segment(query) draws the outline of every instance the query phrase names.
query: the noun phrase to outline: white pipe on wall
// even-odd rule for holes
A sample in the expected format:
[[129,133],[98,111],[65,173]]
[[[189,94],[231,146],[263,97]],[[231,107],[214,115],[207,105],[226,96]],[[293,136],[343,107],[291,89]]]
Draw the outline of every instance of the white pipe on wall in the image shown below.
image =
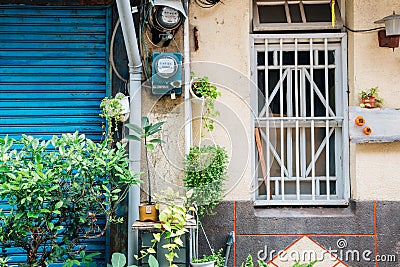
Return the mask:
[[[136,36],[136,34],[129,0],[116,0],[118,12],[121,22],[121,26],[128,58],[129,74],[130,114],[129,123],[140,125],[141,123],[141,89],[142,67]],[[135,220],[139,219],[138,208],[140,204],[140,190],[139,186],[130,187],[128,199],[128,246],[127,250],[128,265],[134,264],[133,263],[134,254],[137,253],[137,241],[136,234],[132,231],[131,227]],[[130,168],[136,172],[140,172],[141,148],[141,142],[129,140],[129,156]]]
[[184,87],[184,95],[185,125],[185,154],[188,154],[193,144],[192,133],[192,111],[190,95],[190,56],[189,33],[189,21],[188,19],[189,15],[188,2],[189,1],[185,0],[185,5],[187,13],[187,17],[184,23],[184,34],[183,38],[184,52],[184,82],[185,80]]

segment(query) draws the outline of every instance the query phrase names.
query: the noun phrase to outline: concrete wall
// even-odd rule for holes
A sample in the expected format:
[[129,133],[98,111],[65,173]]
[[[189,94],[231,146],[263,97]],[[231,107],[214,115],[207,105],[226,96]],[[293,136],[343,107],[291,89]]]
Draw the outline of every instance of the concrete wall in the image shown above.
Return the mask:
[[[349,73],[350,105],[359,105],[358,92],[376,86],[380,88],[379,94],[384,100],[384,107],[400,108],[400,81],[399,77],[400,71],[400,49],[379,48],[377,31],[366,33],[348,33],[349,39]],[[398,177],[400,165],[396,163],[400,161],[400,143],[388,143],[386,144],[373,144],[351,145],[351,168],[352,198],[360,200],[400,200],[400,195],[394,192],[393,188],[398,188],[400,184]],[[349,0],[346,5],[347,24],[353,29],[367,29],[382,26],[373,23],[378,20],[389,15],[394,11],[400,14],[400,2],[395,0],[380,1],[366,0]]]
[[[189,19],[191,32],[195,27],[197,29],[199,50],[195,51],[193,33],[191,33],[191,52],[192,70],[199,77],[207,76],[216,85],[223,95],[216,102],[216,110],[220,111],[220,116],[216,117],[216,128],[211,134],[207,134],[201,143],[213,142],[227,148],[231,158],[231,162],[228,171],[229,179],[226,184],[226,199],[251,199],[251,182],[250,141],[252,137],[252,132],[250,126],[250,87],[249,74],[250,70],[249,31],[249,2],[242,0],[226,0],[212,8],[201,8],[192,1],[190,6]],[[194,120],[194,144],[199,144],[199,128],[198,121]],[[200,113],[199,103],[193,102],[193,115],[195,119]]]

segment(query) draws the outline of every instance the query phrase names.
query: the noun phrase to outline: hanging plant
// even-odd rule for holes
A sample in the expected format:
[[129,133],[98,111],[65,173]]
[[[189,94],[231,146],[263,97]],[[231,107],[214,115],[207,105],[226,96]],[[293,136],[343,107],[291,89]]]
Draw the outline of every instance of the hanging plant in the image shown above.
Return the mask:
[[107,127],[106,136],[106,140],[112,140],[113,134],[118,131],[118,122],[123,122],[127,120],[129,116],[129,102],[128,97],[121,93],[117,93],[114,97],[105,97],[101,102],[100,107],[102,111],[99,117],[105,118]]
[[193,80],[190,89],[195,97],[202,99],[203,103],[203,107],[201,117],[204,128],[210,132],[214,130],[214,117],[218,116],[220,115],[219,111],[215,110],[215,106],[214,103],[218,96],[221,96],[221,92],[218,91],[216,86],[211,84],[211,83],[207,77],[193,78],[195,73],[192,73]]
[[208,146],[200,147],[196,146],[196,147],[191,148],[189,153],[186,157],[185,166],[185,174],[184,181],[186,190],[193,190],[192,194],[188,199],[188,203],[191,205],[196,205],[198,208],[198,215],[200,217],[206,214],[212,214],[215,206],[223,200],[223,185],[226,178],[226,173],[228,162],[228,154],[224,148],[217,146]]

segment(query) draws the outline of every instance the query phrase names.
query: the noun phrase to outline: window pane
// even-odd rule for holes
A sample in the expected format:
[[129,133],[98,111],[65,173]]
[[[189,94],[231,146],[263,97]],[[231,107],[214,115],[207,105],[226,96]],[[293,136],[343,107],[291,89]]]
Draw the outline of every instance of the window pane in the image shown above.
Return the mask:
[[265,52],[258,52],[257,55],[257,66],[261,66],[265,65]]
[[[310,63],[310,58],[309,51],[298,51],[298,60],[297,64],[300,65],[309,65]],[[295,63],[295,52],[293,51],[286,51],[284,52],[283,53],[283,65],[294,65]],[[278,52],[277,57],[278,63],[280,60],[280,52],[279,54]],[[272,65],[272,57],[269,61],[269,65]]]
[[260,6],[258,7],[259,17],[260,23],[285,23],[287,22],[285,10],[284,5],[269,5],[267,6]]
[[330,4],[304,4],[304,8],[307,22],[330,22],[331,20],[331,11]]
[[301,17],[300,8],[298,4],[290,4],[289,7],[292,23],[301,23],[302,21]]

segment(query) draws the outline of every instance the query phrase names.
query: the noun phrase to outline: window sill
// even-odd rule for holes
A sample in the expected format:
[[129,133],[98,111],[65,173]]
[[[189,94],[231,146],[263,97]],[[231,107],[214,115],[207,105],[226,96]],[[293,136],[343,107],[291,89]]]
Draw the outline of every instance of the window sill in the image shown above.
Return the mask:
[[270,205],[268,206],[254,206],[254,213],[256,217],[262,217],[266,218],[277,217],[300,217],[298,218],[305,217],[310,218],[315,217],[319,218],[324,217],[328,218],[331,217],[351,217],[355,215],[355,206],[354,201],[350,201],[349,205],[331,206],[306,206],[308,207],[302,206],[274,206]]

